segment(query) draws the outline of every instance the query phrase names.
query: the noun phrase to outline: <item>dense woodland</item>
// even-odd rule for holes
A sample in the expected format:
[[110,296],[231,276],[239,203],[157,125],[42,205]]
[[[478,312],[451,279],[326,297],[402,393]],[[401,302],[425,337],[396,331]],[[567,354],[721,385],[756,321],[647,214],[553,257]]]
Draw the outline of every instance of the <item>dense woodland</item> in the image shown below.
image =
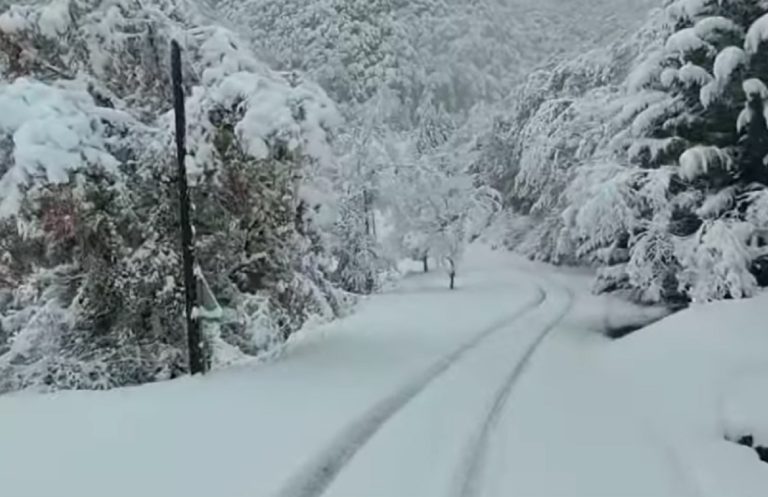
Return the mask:
[[[351,313],[359,296],[376,292],[397,275],[399,259],[422,261],[425,269],[459,268],[465,245],[479,238],[547,262],[595,267],[597,292],[618,292],[634,301],[683,305],[689,302],[749,297],[768,282],[768,125],[768,2],[759,0],[678,0],[665,2],[646,17],[650,2],[632,2],[612,13],[595,6],[538,19],[511,2],[443,0],[225,0],[211,4],[186,0],[54,0],[8,6],[0,17],[0,393],[27,387],[104,388],[169,379],[186,371],[169,47],[173,39],[183,46],[190,180],[197,261],[223,311],[220,329],[209,339],[214,366],[275,352],[297,329]],[[575,30],[585,42],[580,56],[563,56],[569,48],[545,32],[544,28]],[[637,30],[625,34],[613,20],[620,15],[636,19]]]

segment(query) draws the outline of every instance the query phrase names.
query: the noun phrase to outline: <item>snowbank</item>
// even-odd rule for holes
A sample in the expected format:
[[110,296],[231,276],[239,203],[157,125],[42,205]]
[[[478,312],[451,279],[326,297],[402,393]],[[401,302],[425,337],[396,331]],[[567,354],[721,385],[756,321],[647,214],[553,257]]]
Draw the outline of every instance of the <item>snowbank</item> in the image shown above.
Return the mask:
[[768,337],[758,318],[768,298],[765,294],[750,300],[697,305],[614,342],[596,333],[604,323],[629,324],[651,310],[632,307],[605,296],[585,294],[587,271],[560,270],[552,279],[571,288],[576,299],[573,310],[533,356],[529,369],[513,390],[487,453],[482,488],[475,495],[490,497],[517,495],[529,497],[694,497],[755,497],[765,495],[768,482],[768,466],[760,461],[755,450],[736,444],[739,438],[752,434],[755,448],[762,447],[768,419],[763,401],[768,370],[766,363]]
[[669,445],[669,449],[687,473],[686,477],[699,494],[713,497],[727,495],[732,497],[765,495],[768,484],[768,465],[760,461],[754,450],[733,443],[741,437],[753,436],[756,446],[768,445],[768,405],[765,394],[768,383],[768,337],[762,317],[768,301],[768,294],[763,294],[751,300],[722,302],[695,306],[647,328],[611,345],[606,352],[604,367],[613,371],[630,408],[647,421],[653,432]]

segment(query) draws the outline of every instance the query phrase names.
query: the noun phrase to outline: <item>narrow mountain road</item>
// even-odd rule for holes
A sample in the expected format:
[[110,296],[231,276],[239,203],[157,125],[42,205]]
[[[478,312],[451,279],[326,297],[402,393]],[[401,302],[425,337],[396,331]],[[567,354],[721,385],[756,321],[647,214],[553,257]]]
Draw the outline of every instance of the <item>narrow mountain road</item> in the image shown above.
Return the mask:
[[[61,392],[55,395],[17,394],[0,398],[0,495],[12,497],[133,497],[143,495],[198,497],[466,497],[640,495],[687,497],[692,487],[669,468],[669,454],[646,439],[641,428],[627,431],[627,419],[611,383],[592,364],[593,353],[608,342],[596,331],[615,304],[589,297],[584,276],[565,276],[506,254],[475,247],[460,270],[457,291],[447,290],[448,277],[439,272],[409,276],[394,289],[370,298],[349,318],[309,331],[293,341],[276,361],[232,368],[206,376],[106,392]],[[618,477],[603,477],[603,465]]]
[[[347,466],[326,494],[332,497],[362,495],[377,497],[405,495],[433,496],[471,496],[488,443],[515,383],[521,378],[530,359],[555,325],[561,321],[572,303],[568,293],[542,285],[544,299],[515,320],[508,323],[455,364],[386,424]],[[398,460],[403,464],[392,465],[386,462]]]
[[[439,384],[443,382],[442,376],[448,376],[449,370],[461,368],[461,364],[473,360],[464,356],[482,354],[486,349],[491,351],[498,341],[494,336],[508,331],[518,323],[525,320],[547,301],[547,294],[540,286],[534,293],[534,297],[524,304],[511,316],[502,318],[497,322],[477,333],[472,339],[438,361],[431,367],[376,404],[363,416],[338,435],[326,449],[320,452],[314,460],[288,483],[280,495],[284,497],[312,497],[322,495],[328,487],[356,454],[388,421],[400,413],[415,398],[433,384]],[[439,405],[431,404],[430,409],[440,409]],[[535,342],[530,348],[532,352],[535,347]],[[524,357],[518,364],[524,364]]]
[[[579,289],[583,305],[595,302],[569,280],[535,273],[532,267],[508,265],[504,271],[497,257],[487,254],[470,262],[470,274],[488,274],[481,261],[512,280],[529,285],[534,297],[520,306],[513,317],[504,318],[377,405],[338,434],[285,482],[276,497],[386,497],[407,496],[430,497],[474,497],[592,495],[694,497],[697,492],[680,466],[670,466],[668,448],[658,440],[648,444],[648,431],[621,406],[621,390],[595,376],[600,370],[582,362],[607,342],[593,327],[617,317],[597,309],[574,309]],[[604,476],[596,465],[613,465],[613,475]],[[646,473],[643,484],[628,487],[626,482]],[[544,450],[545,458],[528,458],[532,450]],[[564,442],[571,460],[557,457]],[[583,462],[574,450],[596,455]],[[628,418],[637,430],[626,430]],[[417,277],[424,285],[431,277]],[[560,471],[559,476],[551,479],[551,471]],[[639,471],[635,462],[643,462]]]

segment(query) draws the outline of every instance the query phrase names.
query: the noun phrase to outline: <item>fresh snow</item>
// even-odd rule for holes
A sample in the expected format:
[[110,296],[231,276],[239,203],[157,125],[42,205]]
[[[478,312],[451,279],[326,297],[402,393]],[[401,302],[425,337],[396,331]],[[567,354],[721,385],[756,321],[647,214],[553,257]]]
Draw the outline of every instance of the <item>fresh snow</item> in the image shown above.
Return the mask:
[[752,374],[744,374],[737,380],[733,380],[733,385],[725,396],[720,410],[726,433],[731,440],[738,440],[743,437],[752,436],[756,445],[768,448],[768,399],[759,392],[768,391],[768,368],[761,368]]
[[732,80],[736,71],[747,66],[748,61],[748,57],[745,51],[738,47],[730,46],[725,48],[716,56],[713,67],[714,79],[709,81],[701,81],[700,100],[704,107],[708,108],[719,99],[721,98],[728,85]]
[[[535,73],[522,97],[510,97],[529,124],[497,119],[491,139],[503,143],[497,154],[504,182],[512,169],[532,215],[509,222],[510,239],[525,225],[536,233],[526,253],[553,261],[603,262],[601,288],[629,283],[648,301],[659,301],[671,273],[694,303],[678,314],[589,293],[590,271],[555,269],[475,244],[459,264],[458,289],[450,292],[444,269],[425,275],[416,269],[381,293],[365,298],[352,316],[329,324],[310,323],[265,361],[257,361],[223,339],[218,305],[193,308],[213,346],[213,374],[103,392],[18,392],[0,397],[0,497],[249,497],[580,497],[758,497],[768,490],[768,467],[744,441],[768,448],[768,336],[759,317],[768,302],[750,268],[768,213],[767,190],[746,191],[739,185],[669,194],[676,176],[695,184],[709,175],[737,170],[735,148],[688,141],[658,132],[697,122],[688,97],[697,88],[705,110],[728,95],[739,69],[748,65],[768,38],[768,15],[751,24],[743,47],[720,47],[721,36],[748,31],[723,17],[704,17],[724,0],[667,0],[665,11],[681,31],[663,23],[620,44]],[[451,142],[455,118],[479,99],[497,100],[542,57],[591,46],[618,29],[623,14],[601,19],[599,30],[582,23],[611,2],[593,1],[573,18],[558,0],[511,0],[509,8],[520,10],[495,51],[490,45],[498,19],[478,1],[436,28],[430,13],[411,33],[387,14],[370,19],[389,35],[381,38],[359,21],[376,2],[327,0],[321,8],[349,7],[338,26],[296,2],[308,25],[322,26],[281,58],[286,70],[297,55],[307,56],[306,74],[276,72],[256,58],[246,40],[266,32],[242,20],[246,36],[185,16],[174,5],[105,1],[84,17],[72,0],[53,0],[44,5],[15,5],[0,16],[0,31],[11,38],[30,35],[62,49],[61,61],[77,61],[78,76],[69,81],[23,78],[0,82],[0,219],[18,214],[28,187],[67,182],[83,168],[105,169],[120,177],[121,136],[161,150],[172,137],[173,113],[152,103],[148,113],[134,108],[148,97],[133,87],[160,75],[123,70],[120,58],[139,26],[146,23],[152,43],[174,39],[183,45],[188,76],[189,168],[193,174],[206,173],[216,159],[217,113],[231,111],[237,144],[253,159],[269,159],[278,148],[306,158],[296,172],[308,181],[295,184],[318,229],[350,225],[334,208],[358,209],[353,197],[374,190],[378,199],[364,225],[375,219],[379,237],[403,230],[401,244],[413,254],[460,257],[464,240],[482,232],[502,202],[498,192],[479,189],[464,169],[485,147],[474,124],[456,132],[467,139]],[[425,98],[414,111],[426,129],[397,131],[385,123],[397,110],[380,90],[367,104],[335,103],[310,78],[330,84],[357,71],[364,91],[413,80],[438,94],[457,85],[455,116]],[[12,364],[33,352],[50,359],[65,356],[44,324],[76,320],[53,299],[1,317],[0,332],[13,330],[0,363]],[[702,220],[696,234],[671,240],[667,229],[673,209],[689,210]],[[124,92],[97,106],[99,80],[126,78]],[[768,100],[765,78],[743,81],[744,94]],[[15,299],[37,301],[40,291],[34,279],[15,289]],[[369,68],[347,62],[370,47],[383,60]],[[429,139],[433,152],[411,156],[408,134]],[[413,1],[413,20],[444,4]],[[431,29],[452,41],[437,55],[431,41]],[[23,54],[63,78],[63,72],[27,50]],[[747,107],[735,125],[741,132],[753,117]],[[337,182],[350,198],[335,198],[327,182]],[[346,36],[349,29],[361,35],[329,44],[326,34]],[[265,31],[299,35],[291,23]],[[407,40],[407,58],[388,45]],[[262,17],[261,0],[244,10]],[[540,34],[563,31],[554,44]],[[342,54],[337,68],[323,56]],[[749,301],[704,302],[753,296]],[[155,135],[145,143],[138,130]],[[163,292],[177,284],[168,276]],[[152,252],[142,246],[133,258]]]
[[710,2],[710,0],[680,0],[673,3],[670,7],[671,11],[679,15],[687,17],[691,19],[703,13],[705,9]]
[[764,351],[768,341],[761,316],[768,301],[768,295],[761,295],[751,300],[695,305],[691,308],[611,346],[604,365],[608,369],[620,368],[622,372],[616,377],[624,392],[615,398],[645,421],[649,431],[666,444],[672,462],[678,466],[692,492],[677,495],[724,496],[763,496],[768,485],[768,466],[758,460],[757,455],[749,449],[732,444],[725,438],[755,432],[756,436],[764,434],[768,423],[763,392],[767,370]]
[[243,365],[206,376],[106,392],[19,393],[0,397],[0,494],[7,497],[196,496],[420,496],[708,496],[755,497],[768,485],[768,469],[752,450],[726,441],[726,437],[749,433],[762,438],[766,433],[764,393],[765,360],[768,341],[759,318],[767,298],[696,306],[615,343],[598,332],[659,318],[662,312],[587,293],[588,273],[556,271],[476,246],[469,254],[457,291],[449,292],[445,274],[414,274],[383,294],[370,298],[353,317],[302,334],[272,363]]
[[717,79],[727,83],[730,80],[734,71],[739,68],[743,67],[748,63],[748,58],[745,52],[740,47],[731,46],[723,49],[717,56],[714,63],[714,74]]
[[696,50],[705,49],[711,47],[704,41],[698,37],[694,28],[687,28],[676,32],[667,39],[666,46],[665,48],[670,52],[676,52],[682,54],[690,53]]
[[708,42],[717,40],[720,35],[730,33],[743,34],[743,33],[740,27],[730,19],[720,16],[711,16],[700,20],[695,24],[694,29],[697,36],[703,40]]
[[[319,87],[297,75],[291,76],[273,71],[254,56],[252,49],[230,30],[209,23],[190,27],[163,17],[164,13],[158,9],[117,1],[100,4],[91,12],[81,14],[86,22],[70,23],[69,0],[56,0],[46,5],[14,5],[0,15],[0,30],[5,33],[38,32],[51,43],[62,36],[83,38],[87,50],[64,44],[72,52],[62,56],[62,60],[73,59],[72,66],[84,65],[75,79],[46,80],[21,77],[0,83],[0,133],[4,139],[3,148],[11,150],[11,155],[0,169],[0,219],[16,214],[23,198],[22,191],[45,185],[67,183],[74,172],[96,167],[117,174],[122,164],[111,154],[139,141],[145,153],[158,148],[157,154],[166,153],[165,142],[170,143],[174,128],[172,112],[165,103],[163,108],[152,108],[153,116],[149,120],[125,101],[136,96],[111,97],[117,108],[111,109],[96,103],[91,93],[94,84],[99,91],[110,93],[97,79],[113,77],[126,45],[130,44],[129,31],[148,22],[145,16],[154,21],[158,36],[178,39],[185,54],[184,62],[195,77],[186,79],[192,84],[186,101],[187,117],[188,166],[193,176],[212,162],[211,135],[215,132],[209,118],[212,110],[237,109],[241,112],[234,128],[246,152],[256,159],[265,159],[271,147],[278,143],[318,161],[323,166],[336,165],[327,134],[341,122],[336,106]],[[138,71],[133,84],[140,86],[157,77]],[[197,15],[192,8],[189,17]]]
[[86,91],[52,86],[24,78],[19,78],[10,83],[0,83],[0,134],[11,136],[13,149],[8,170],[0,178],[0,218],[16,213],[21,199],[20,187],[27,183],[31,177],[40,176],[50,183],[58,184],[68,182],[68,173],[86,163],[112,171],[116,170],[118,162],[107,150],[99,111],[92,98]]
[[726,188],[708,196],[701,206],[696,211],[699,216],[704,219],[711,219],[719,217],[724,212],[733,207],[735,200],[735,188]]
[[727,152],[717,147],[711,146],[694,146],[683,153],[679,159],[681,176],[689,181],[701,176],[714,169],[727,171],[731,169],[732,165],[732,159]]
[[714,78],[703,68],[694,64],[686,63],[678,72],[678,78],[685,86],[690,87],[698,84],[699,86],[707,84]]
[[766,14],[753,23],[750,27],[747,33],[745,43],[745,48],[748,53],[753,54],[757,53],[761,44],[768,40],[768,14]]
[[55,0],[43,8],[41,12],[38,24],[43,35],[52,38],[64,33],[69,26],[71,18],[69,13],[70,5],[69,0]]
[[627,78],[627,86],[630,91],[634,92],[638,92],[650,84],[662,75],[663,72],[659,63],[664,59],[664,52],[661,50],[655,50],[648,54],[644,60],[636,65],[630,72]]
[[671,88],[674,83],[678,80],[678,69],[670,67],[664,69],[661,74],[659,78],[660,82],[664,88]]
[[755,95],[760,96],[764,100],[768,99],[768,87],[764,82],[759,79],[755,78],[751,78],[744,81],[742,86],[745,94],[749,96]]

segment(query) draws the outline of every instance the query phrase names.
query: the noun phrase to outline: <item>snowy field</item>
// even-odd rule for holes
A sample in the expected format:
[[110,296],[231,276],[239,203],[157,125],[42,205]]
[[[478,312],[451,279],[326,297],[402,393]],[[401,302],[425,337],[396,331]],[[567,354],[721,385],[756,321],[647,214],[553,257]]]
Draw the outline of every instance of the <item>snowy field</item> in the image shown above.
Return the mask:
[[472,251],[456,292],[448,292],[444,274],[410,275],[400,286],[365,302],[353,317],[306,333],[294,340],[276,362],[247,365],[203,377],[104,392],[19,393],[0,398],[0,494],[4,497],[160,497],[331,496],[341,497],[552,496],[758,496],[768,488],[768,469],[752,450],[726,441],[749,433],[768,444],[765,390],[768,339],[758,318],[768,299],[710,305],[683,312],[615,343],[601,336],[599,329],[659,317],[660,310],[638,308],[587,293],[588,275],[559,272],[477,247]]

